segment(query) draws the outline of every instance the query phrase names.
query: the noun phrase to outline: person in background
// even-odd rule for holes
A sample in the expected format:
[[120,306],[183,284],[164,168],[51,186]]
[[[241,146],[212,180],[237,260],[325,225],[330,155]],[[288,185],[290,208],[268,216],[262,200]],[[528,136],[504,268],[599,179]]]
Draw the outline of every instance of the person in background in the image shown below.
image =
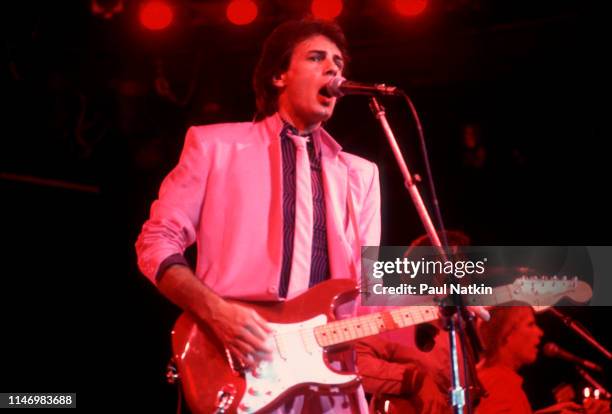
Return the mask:
[[582,405],[569,401],[560,402],[549,407],[534,411],[522,387],[523,379],[518,371],[521,367],[535,362],[538,355],[538,349],[543,333],[536,321],[533,309],[529,306],[509,306],[492,309],[490,321],[479,323],[479,333],[484,349],[484,357],[478,366],[478,377],[489,395],[482,399],[476,410],[476,414],[569,414],[574,413],[603,414],[610,413],[609,404],[603,400],[586,399]]

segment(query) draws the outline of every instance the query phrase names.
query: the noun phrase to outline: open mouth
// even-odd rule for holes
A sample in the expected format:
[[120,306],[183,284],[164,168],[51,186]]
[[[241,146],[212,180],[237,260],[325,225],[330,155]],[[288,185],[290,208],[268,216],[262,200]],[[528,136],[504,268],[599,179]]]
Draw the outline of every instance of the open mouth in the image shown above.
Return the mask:
[[327,85],[325,85],[319,90],[318,94],[326,98],[332,98],[332,97],[329,92],[327,88]]

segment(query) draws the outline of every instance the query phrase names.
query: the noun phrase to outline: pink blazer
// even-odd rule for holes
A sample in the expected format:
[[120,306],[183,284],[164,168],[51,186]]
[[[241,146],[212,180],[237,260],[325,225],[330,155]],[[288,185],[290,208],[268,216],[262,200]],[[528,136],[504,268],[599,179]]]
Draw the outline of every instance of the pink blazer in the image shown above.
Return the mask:
[[[160,263],[172,254],[183,253],[192,243],[197,242],[197,257],[196,276],[222,297],[249,300],[279,300],[278,293],[282,255],[282,227],[283,223],[281,150],[279,134],[282,128],[282,121],[277,114],[256,123],[231,123],[192,127],[188,130],[183,150],[178,164],[163,181],[158,198],[152,205],[149,219],[145,223],[136,243],[139,268],[153,283]],[[327,132],[320,127],[312,136],[321,152],[326,211],[326,220],[331,278],[359,278],[361,245],[378,245],[380,237],[380,192],[377,165],[358,157],[345,153]]]

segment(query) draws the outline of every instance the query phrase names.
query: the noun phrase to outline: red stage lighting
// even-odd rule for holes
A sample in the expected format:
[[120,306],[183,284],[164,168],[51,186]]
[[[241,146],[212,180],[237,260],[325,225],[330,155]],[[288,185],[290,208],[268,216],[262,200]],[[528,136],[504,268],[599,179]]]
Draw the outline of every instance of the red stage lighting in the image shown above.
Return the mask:
[[161,30],[167,28],[172,22],[174,15],[172,8],[165,2],[153,0],[146,3],[140,8],[140,20],[142,25],[148,29],[153,30]]
[[415,16],[423,12],[427,6],[428,2],[427,0],[394,0],[394,7],[398,13],[404,16]]
[[319,19],[328,20],[332,20],[339,16],[343,8],[342,0],[313,0],[311,4],[311,9],[313,16]]
[[245,25],[250,23],[254,21],[258,13],[258,9],[256,4],[251,0],[233,0],[228,6],[226,12],[227,17],[230,22],[236,25]]

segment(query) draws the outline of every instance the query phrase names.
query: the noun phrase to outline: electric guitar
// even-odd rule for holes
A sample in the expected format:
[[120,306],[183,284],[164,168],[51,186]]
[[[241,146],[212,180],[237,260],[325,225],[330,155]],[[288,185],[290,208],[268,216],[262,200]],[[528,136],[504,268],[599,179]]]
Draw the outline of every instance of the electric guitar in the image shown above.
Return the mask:
[[[177,321],[172,332],[173,358],[187,403],[193,413],[234,413],[238,414],[264,412],[275,408],[288,397],[309,390],[325,394],[348,392],[356,388],[360,380],[356,373],[341,373],[330,369],[325,354],[330,348],[390,330],[407,327],[435,320],[438,316],[437,306],[408,306],[342,320],[334,320],[334,307],[355,298],[358,292],[353,281],[348,279],[332,279],[317,285],[298,297],[285,302],[257,303],[240,303],[253,309],[267,320],[272,331],[273,345],[272,361],[263,361],[256,370],[247,369],[240,365],[208,327],[196,324],[188,313],[183,313]],[[566,280],[523,277],[508,285],[493,288],[490,305],[502,304],[512,301],[520,301],[537,306],[549,306],[566,297],[581,304],[591,299],[592,291],[588,284],[576,279]],[[468,296],[466,303],[473,302]]]

